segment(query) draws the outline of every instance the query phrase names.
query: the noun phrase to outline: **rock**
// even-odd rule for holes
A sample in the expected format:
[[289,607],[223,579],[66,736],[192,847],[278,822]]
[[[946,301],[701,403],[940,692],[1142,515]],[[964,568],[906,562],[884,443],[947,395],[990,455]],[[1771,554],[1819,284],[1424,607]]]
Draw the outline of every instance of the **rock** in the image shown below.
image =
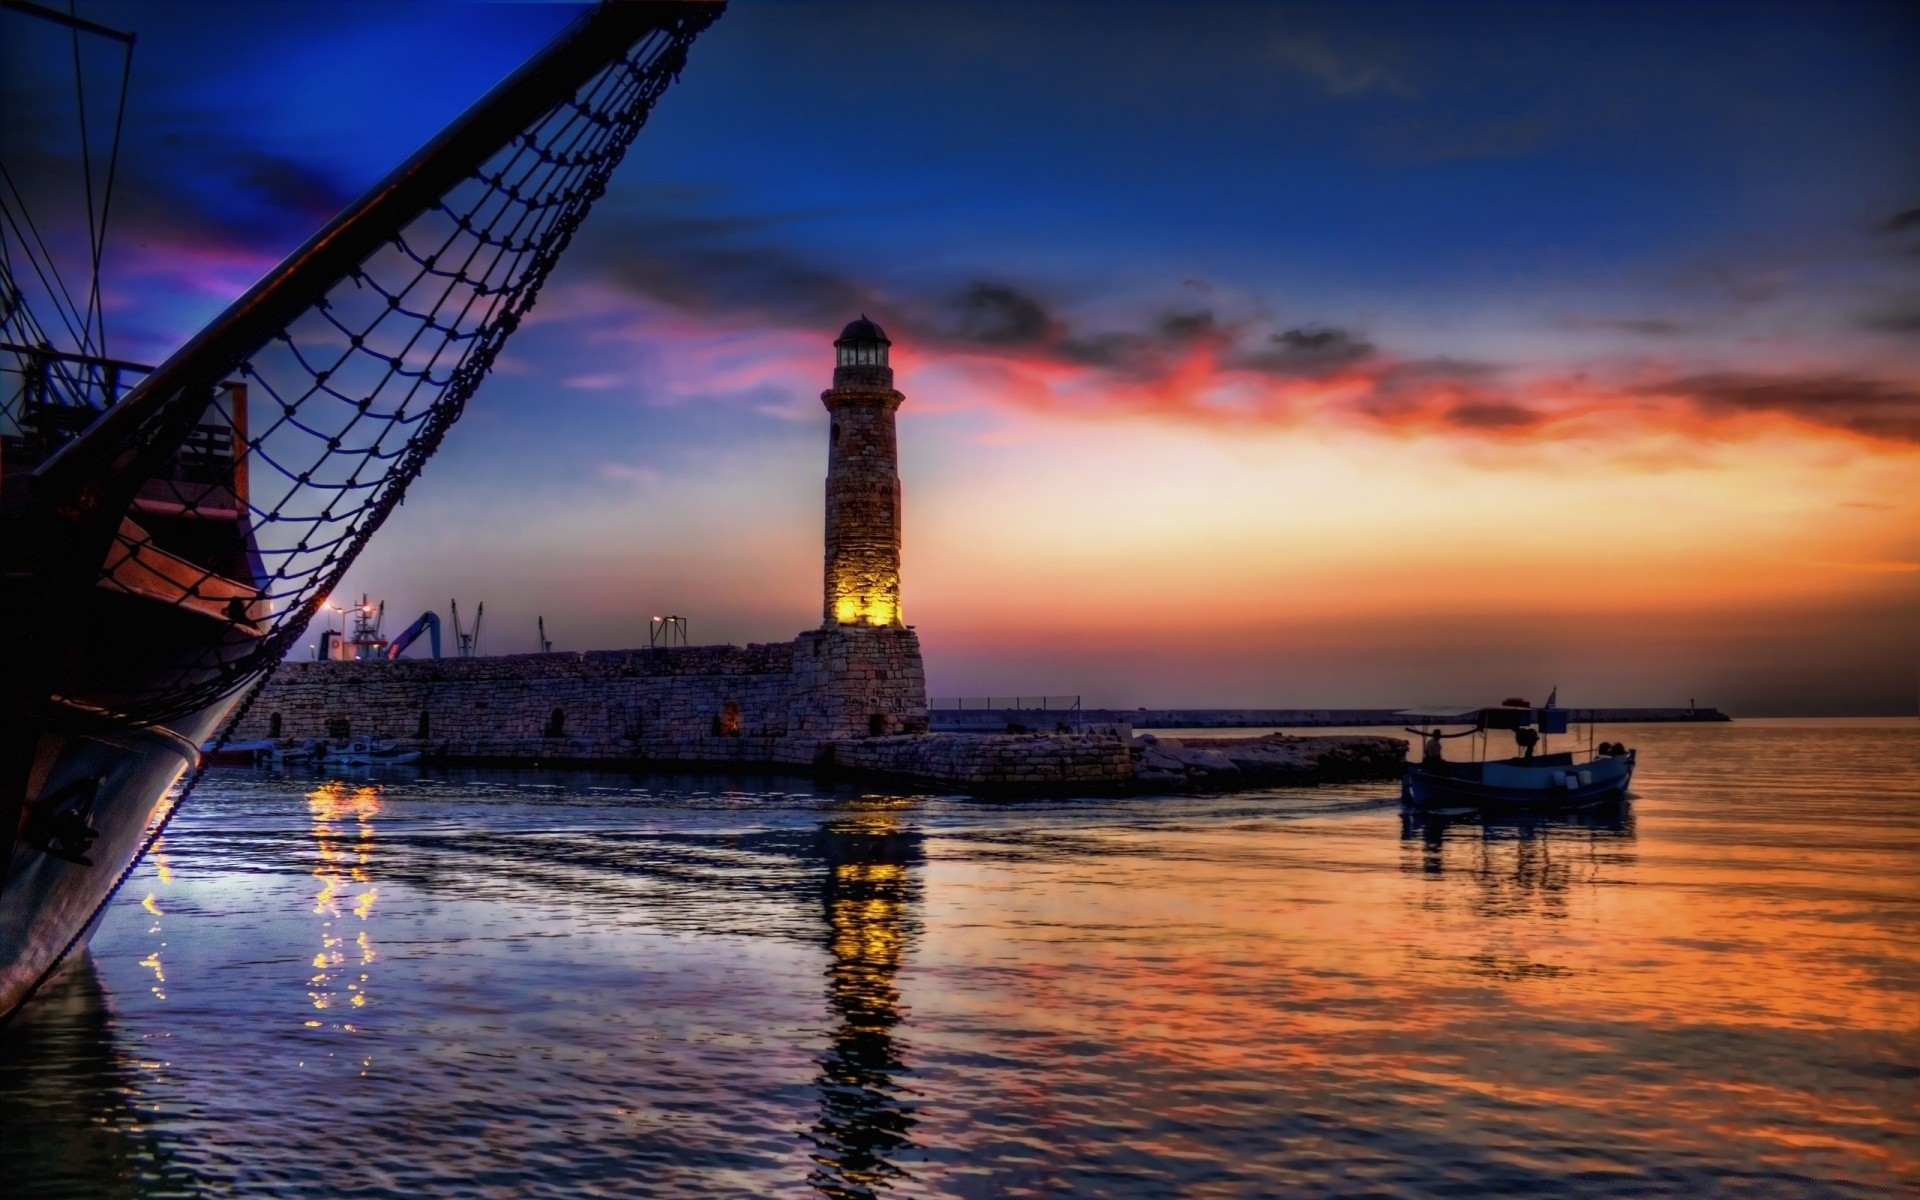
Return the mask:
[[1272,733],[1261,737],[1180,740],[1160,737],[1131,751],[1136,786],[1146,790],[1220,790],[1251,786],[1303,786],[1335,781],[1397,779],[1403,771],[1407,744],[1403,739],[1378,736],[1298,737]]
[[1170,754],[1165,753],[1156,748],[1149,748],[1141,757],[1136,771],[1156,771],[1174,773],[1184,775],[1186,768],[1181,759]]

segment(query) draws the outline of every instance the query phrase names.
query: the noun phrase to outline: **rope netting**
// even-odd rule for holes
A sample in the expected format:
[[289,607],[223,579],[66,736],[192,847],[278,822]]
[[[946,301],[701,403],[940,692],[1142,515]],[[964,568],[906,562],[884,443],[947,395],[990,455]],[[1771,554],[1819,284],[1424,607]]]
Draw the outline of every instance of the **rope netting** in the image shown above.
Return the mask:
[[225,384],[175,403],[202,406],[193,430],[167,467],[145,481],[120,524],[98,586],[173,610],[171,620],[209,635],[168,641],[186,648],[106,704],[118,719],[161,721],[199,709],[236,690],[287,653],[369,538],[391,512],[486,375],[666,86],[676,77],[698,24],[683,23],[653,31],[517,136],[279,329],[225,369]]

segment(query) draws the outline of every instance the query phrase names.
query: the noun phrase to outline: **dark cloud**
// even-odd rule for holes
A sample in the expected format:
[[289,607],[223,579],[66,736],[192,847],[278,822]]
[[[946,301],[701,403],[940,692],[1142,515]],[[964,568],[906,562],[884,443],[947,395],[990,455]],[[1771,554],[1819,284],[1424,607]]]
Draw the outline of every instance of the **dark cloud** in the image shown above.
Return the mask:
[[1529,428],[1540,423],[1544,418],[1541,414],[1517,404],[1498,402],[1474,402],[1455,405],[1444,412],[1444,420],[1456,428],[1476,431],[1491,432],[1514,431]]
[[1913,300],[1868,314],[1862,318],[1860,323],[1864,328],[1877,332],[1897,334],[1912,334],[1920,331],[1920,300]]
[[1285,347],[1288,353],[1303,356],[1349,360],[1370,356],[1374,347],[1344,330],[1333,328],[1293,329],[1272,335],[1271,340]]
[[1121,331],[1107,332],[1063,337],[1053,348],[1055,355],[1062,360],[1073,364],[1111,368],[1128,367],[1138,369],[1150,355],[1153,348],[1152,340],[1143,334]]
[[1160,335],[1168,340],[1177,342],[1190,341],[1211,336],[1220,331],[1220,324],[1210,309],[1168,313],[1161,317],[1157,324]]
[[1905,240],[1905,244],[1899,252],[1907,255],[1920,256],[1920,207],[1914,207],[1894,214],[1879,226],[1880,233]]
[[289,158],[251,152],[237,159],[232,170],[237,183],[248,190],[259,205],[271,210],[296,214],[318,223],[329,221],[355,199],[326,174]]
[[1376,354],[1373,344],[1344,329],[1329,327],[1301,327],[1270,334],[1267,347],[1240,356],[1233,364],[1248,369],[1284,375],[1310,375],[1343,367],[1372,358]]
[[1708,416],[1725,419],[1753,413],[1778,413],[1813,424],[1836,428],[1875,439],[1920,443],[1920,391],[1881,381],[1848,376],[1771,377],[1729,373],[1691,376],[1634,390],[1640,395],[1683,398]]
[[764,217],[711,217],[659,212],[600,213],[587,227],[594,261],[599,278],[621,289],[682,312],[803,328],[832,329],[862,311],[887,312],[892,306],[876,290],[779,245],[753,236],[778,220]]
[[1211,309],[1168,311],[1156,319],[1146,331],[1111,330],[1087,333],[1067,332],[1047,348],[1051,356],[1062,362],[1111,370],[1136,379],[1151,379],[1167,375],[1200,344],[1230,339],[1238,332],[1237,325],[1222,321]]
[[1896,233],[1911,231],[1920,231],[1920,206],[1894,214],[1881,227],[1883,232]]
[[1056,324],[1044,306],[1032,296],[1004,284],[977,282],[970,285],[955,305],[959,311],[957,334],[960,340],[995,346],[1032,345],[1046,341],[1056,333]]

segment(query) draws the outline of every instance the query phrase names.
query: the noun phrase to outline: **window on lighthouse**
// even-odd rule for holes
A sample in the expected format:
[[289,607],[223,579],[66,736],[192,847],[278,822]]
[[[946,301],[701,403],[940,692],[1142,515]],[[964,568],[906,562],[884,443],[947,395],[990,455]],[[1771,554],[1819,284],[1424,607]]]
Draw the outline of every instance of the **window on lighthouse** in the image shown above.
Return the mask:
[[880,342],[850,342],[837,345],[837,366],[888,366],[888,344]]

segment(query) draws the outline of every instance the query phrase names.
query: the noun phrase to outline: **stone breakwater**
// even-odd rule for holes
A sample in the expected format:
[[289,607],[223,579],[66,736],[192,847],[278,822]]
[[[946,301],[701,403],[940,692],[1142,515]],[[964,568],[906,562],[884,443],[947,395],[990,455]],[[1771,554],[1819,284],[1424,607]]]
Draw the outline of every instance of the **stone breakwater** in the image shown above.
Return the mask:
[[1352,780],[1393,780],[1403,776],[1409,743],[1404,739],[1381,736],[1343,736],[1301,737],[1276,734],[1252,738],[1175,739],[1144,734],[1132,740],[1133,781],[1143,790],[1208,791],[1260,786],[1288,786]]
[[[1001,730],[1010,724],[1038,729],[1054,727],[1059,722],[1126,722],[1136,729],[1196,729],[1403,726],[1417,721],[1394,709],[1087,709],[1083,711],[1025,708],[935,708],[930,711],[930,727],[937,731]],[[1724,722],[1732,718],[1712,707],[1686,708],[1570,708],[1576,719],[1613,723]],[[1459,715],[1471,721],[1471,711]]]
[[835,745],[834,767],[861,775],[948,786],[989,793],[1110,792],[1126,790],[1134,779],[1134,766],[1125,731],[1091,731],[1086,733],[1013,735],[932,734],[843,741]]
[[431,760],[497,764],[560,763],[747,767],[810,770],[986,793],[1174,791],[1398,776],[1405,743],[1389,738],[1226,739],[1188,742],[1134,736],[1124,722],[1049,733],[928,733],[923,671],[917,638],[910,629],[856,628],[813,631],[786,643],[520,655],[470,659],[285,663],[252,705],[234,737],[296,745],[306,740],[368,737],[419,750]]

